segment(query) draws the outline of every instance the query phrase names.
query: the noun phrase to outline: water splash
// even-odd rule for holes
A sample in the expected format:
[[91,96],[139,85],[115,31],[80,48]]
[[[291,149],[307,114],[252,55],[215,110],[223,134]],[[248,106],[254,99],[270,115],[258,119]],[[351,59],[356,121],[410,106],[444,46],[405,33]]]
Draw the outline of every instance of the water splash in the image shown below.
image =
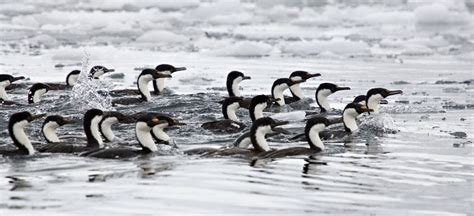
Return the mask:
[[72,103],[79,109],[84,111],[93,108],[104,110],[112,110],[112,100],[109,94],[109,90],[105,84],[98,80],[90,79],[88,76],[88,70],[89,66],[90,54],[86,51],[84,51],[84,55],[82,61],[82,67],[80,75],[77,84],[73,87],[72,92]]
[[397,133],[398,129],[396,127],[393,119],[389,114],[385,113],[380,113],[382,114],[375,114],[364,116],[362,118],[360,126],[360,131],[366,131],[370,133],[375,134],[379,136],[383,136],[383,134],[392,133],[390,134]]

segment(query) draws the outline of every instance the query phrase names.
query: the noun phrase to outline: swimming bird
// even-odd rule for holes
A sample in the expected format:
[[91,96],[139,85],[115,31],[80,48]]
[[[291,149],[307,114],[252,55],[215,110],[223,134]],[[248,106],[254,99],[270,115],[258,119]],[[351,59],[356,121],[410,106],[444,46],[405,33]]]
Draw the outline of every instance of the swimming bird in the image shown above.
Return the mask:
[[281,106],[285,105],[287,103],[291,103],[300,100],[293,97],[289,98],[285,98],[283,94],[285,90],[289,89],[292,86],[303,82],[306,80],[296,80],[294,81],[288,78],[282,78],[275,80],[273,84],[271,90],[272,94],[272,98],[279,99],[275,104]]
[[236,112],[242,102],[243,101],[241,97],[230,97],[225,99],[222,105],[222,111],[224,118],[223,120],[219,120],[205,123],[201,125],[202,128],[222,132],[231,133],[240,131],[246,127],[244,123],[239,122]]
[[171,118],[169,115],[158,113],[152,113],[160,119],[159,123],[153,127],[151,132],[152,136],[158,145],[159,144],[165,144],[169,145],[170,143],[171,138],[169,136],[165,131],[165,129],[169,127],[185,125],[185,124],[180,122],[175,119]]
[[[320,73],[316,73],[312,74],[308,72],[304,71],[295,71],[291,73],[289,77],[292,81],[305,81],[311,78],[321,76],[321,74]],[[290,90],[295,100],[301,100],[305,98],[304,94],[303,94],[300,86],[300,82],[296,84],[290,86]]]
[[320,133],[324,132],[324,129],[333,123],[327,119],[323,117],[315,117],[308,120],[305,127],[305,137],[309,145],[309,148],[305,147],[293,147],[275,150],[273,151],[269,151],[263,154],[258,155],[258,159],[267,158],[278,158],[290,156],[303,155],[310,155],[318,153],[325,150],[325,146],[320,137]]
[[44,83],[50,87],[50,90],[63,90],[70,89],[75,85],[77,84],[81,71],[79,70],[73,70],[67,74],[66,78],[65,83]]
[[88,77],[92,79],[98,79],[103,75],[107,73],[113,72],[116,70],[114,69],[109,69],[104,66],[96,65],[98,66],[93,66],[90,70]]
[[367,108],[374,110],[368,113],[373,113],[378,114],[381,101],[387,97],[390,96],[403,93],[402,90],[390,90],[383,88],[372,88],[367,92],[366,97],[366,104]]
[[171,77],[171,75],[167,74],[163,74],[154,69],[144,69],[139,76],[137,80],[137,88],[140,93],[141,97],[139,98],[122,98],[114,100],[112,103],[114,106],[118,104],[125,105],[144,102],[152,100],[151,99],[151,95],[149,90],[148,87],[149,82],[155,79],[162,78]]
[[327,114],[330,110],[331,112],[331,107],[328,100],[328,96],[329,96],[338,91],[345,90],[350,90],[350,87],[339,87],[338,85],[331,83],[323,83],[318,86],[318,87],[315,93],[315,95],[316,101],[321,111],[317,112],[311,111],[306,112],[306,116],[310,116],[315,117],[314,115],[323,114]]
[[[238,71],[232,71],[227,75],[226,82],[226,86],[228,93],[229,97],[241,97],[242,98],[242,102],[240,104],[242,108],[249,108],[251,98],[246,98],[241,96],[240,89],[240,83],[244,80],[249,80],[252,78],[249,76],[245,76],[242,72]],[[225,101],[221,101],[219,103],[221,104]]]
[[10,116],[8,127],[8,131],[13,143],[18,149],[14,150],[0,150],[0,155],[6,156],[25,155],[33,155],[35,152],[35,150],[24,130],[27,125],[31,122],[42,117],[46,116],[46,114],[34,114],[27,111],[15,113]]
[[145,155],[153,153],[159,150],[158,149],[153,139],[151,132],[152,128],[160,123],[160,119],[156,115],[152,114],[146,114],[139,118],[138,119],[135,125],[135,134],[139,144],[141,148],[138,149],[134,148],[126,147],[104,148],[81,155],[90,157],[101,158],[115,159],[122,158],[128,158],[135,157],[141,155]]
[[104,114],[102,119],[99,124],[99,128],[100,132],[103,137],[105,142],[111,142],[115,140],[116,138],[112,130],[112,126],[115,124],[119,123],[123,123],[127,124],[130,123],[134,123],[135,121],[132,117],[128,116],[116,111],[109,111]]
[[276,128],[282,125],[289,124],[285,121],[276,121],[269,117],[262,117],[253,122],[250,131],[250,139],[254,149],[244,148],[237,148],[233,147],[227,148],[200,148],[192,149],[184,151],[185,154],[200,154],[206,156],[222,156],[239,155],[243,157],[249,157],[253,156],[269,151],[270,149],[266,140],[266,135],[275,131]]
[[41,101],[41,97],[45,94],[51,89],[50,86],[42,83],[36,83],[32,85],[28,92],[28,103],[30,104],[34,103],[38,103]]
[[68,124],[72,124],[76,122],[74,119],[65,117],[58,115],[51,115],[53,116],[48,116],[45,120],[42,126],[42,133],[47,143],[55,143],[62,142],[59,138],[56,132],[56,129],[64,125]]
[[62,142],[56,143],[51,143],[39,149],[40,152],[63,153],[73,153],[89,151],[101,148],[103,147],[103,141],[99,129],[99,124],[103,117],[104,113],[101,109],[89,109],[84,115],[83,121],[83,125],[84,131],[86,135],[87,144],[67,143]]
[[[161,64],[157,66],[156,66],[155,70],[162,74],[169,75],[171,76],[174,73],[178,71],[182,71],[186,70],[186,67],[174,67],[173,65],[165,64]],[[165,87],[164,83],[165,79],[164,77],[162,78],[155,79],[151,82],[153,83],[154,94],[158,95],[162,94],[163,91]]]
[[15,77],[8,74],[0,74],[0,103],[7,103],[8,100],[9,102],[9,98],[7,94],[5,89],[9,86],[14,82],[24,79],[24,77],[23,76]]

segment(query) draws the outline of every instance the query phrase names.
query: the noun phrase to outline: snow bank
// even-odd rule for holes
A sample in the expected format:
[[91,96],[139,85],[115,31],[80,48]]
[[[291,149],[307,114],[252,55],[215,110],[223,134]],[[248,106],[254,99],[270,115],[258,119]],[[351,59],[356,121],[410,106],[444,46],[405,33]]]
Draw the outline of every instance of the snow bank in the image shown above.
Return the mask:
[[254,42],[246,41],[244,42],[238,42],[230,46],[215,50],[214,53],[217,55],[225,56],[246,57],[259,57],[267,55],[269,55],[273,49],[271,45],[261,42]]
[[347,40],[343,38],[335,38],[325,41],[321,40],[309,41],[305,41],[291,42],[284,44],[281,48],[282,52],[301,56],[308,55],[316,55],[324,52],[328,52],[345,56],[349,55],[360,54],[368,54],[370,50],[368,44],[362,41],[355,41]]
[[175,43],[183,43],[189,41],[189,38],[185,37],[186,36],[179,35],[169,31],[161,30],[152,30],[154,31],[149,31],[145,33],[136,39],[137,42],[146,43],[164,44]]
[[436,3],[437,4],[426,5],[418,7],[414,10],[415,15],[416,19],[416,23],[419,25],[463,25],[472,22],[473,16],[466,12],[458,11],[452,11],[448,9],[445,5]]

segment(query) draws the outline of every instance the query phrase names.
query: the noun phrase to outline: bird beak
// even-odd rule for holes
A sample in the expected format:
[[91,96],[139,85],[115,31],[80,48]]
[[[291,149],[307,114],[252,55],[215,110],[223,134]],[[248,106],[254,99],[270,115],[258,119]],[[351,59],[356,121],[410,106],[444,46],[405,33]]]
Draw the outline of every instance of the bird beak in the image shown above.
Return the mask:
[[250,80],[252,78],[249,76],[245,76],[241,79],[244,80]]
[[336,91],[346,90],[350,90],[352,88],[348,87],[338,87],[340,86],[336,87]]
[[43,113],[45,114],[34,114],[32,117],[33,120],[39,119],[44,117],[48,114]]
[[364,112],[372,112],[375,110],[371,109],[370,109],[365,106],[361,106],[361,111]]
[[173,77],[169,74],[166,74],[157,72],[154,77],[155,79],[162,78],[170,78]]
[[309,78],[321,76],[321,74],[319,73],[315,73],[313,74],[309,73],[305,78],[305,79],[309,79]]
[[186,67],[176,67],[174,72],[181,71],[183,71],[187,69]]
[[75,120],[71,118],[65,118],[67,117],[63,118],[64,125],[65,124],[72,124],[76,123],[76,120]]
[[116,70],[114,69],[106,69],[105,68],[104,73],[113,72]]
[[384,99],[383,98],[380,102],[380,104],[388,104],[388,101]]
[[25,77],[21,76],[17,77],[14,77],[12,82],[14,82],[20,80],[25,79]]
[[400,90],[390,90],[392,91],[388,91],[388,96],[399,94],[400,94],[404,93]]

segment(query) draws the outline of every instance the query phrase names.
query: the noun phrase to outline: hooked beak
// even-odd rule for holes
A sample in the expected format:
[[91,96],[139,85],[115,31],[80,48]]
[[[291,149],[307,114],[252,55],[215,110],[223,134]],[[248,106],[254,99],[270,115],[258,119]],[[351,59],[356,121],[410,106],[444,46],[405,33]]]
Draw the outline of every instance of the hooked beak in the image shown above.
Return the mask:
[[346,90],[350,90],[352,88],[348,87],[338,87],[340,86],[336,87],[336,91]]
[[104,73],[113,72],[116,70],[114,69],[104,69]]
[[244,80],[250,80],[252,78],[249,76],[245,76],[241,79]]
[[42,113],[44,114],[33,114],[32,119],[34,120],[42,118],[46,116],[48,114]]
[[13,82],[24,79],[26,78],[24,76],[20,76],[18,77],[14,77],[12,82]]
[[399,94],[402,94],[403,93],[402,90],[391,90],[393,91],[388,91],[388,96]]
[[175,72],[179,71],[183,71],[186,70],[186,67],[176,67],[174,71]]
[[75,119],[64,117],[63,119],[63,123],[66,124],[75,124],[77,121]]
[[315,73],[313,74],[309,73],[305,78],[305,79],[309,79],[309,78],[321,76],[321,74],[319,73]]
[[383,98],[380,102],[380,104],[388,104],[388,101],[384,99]]

